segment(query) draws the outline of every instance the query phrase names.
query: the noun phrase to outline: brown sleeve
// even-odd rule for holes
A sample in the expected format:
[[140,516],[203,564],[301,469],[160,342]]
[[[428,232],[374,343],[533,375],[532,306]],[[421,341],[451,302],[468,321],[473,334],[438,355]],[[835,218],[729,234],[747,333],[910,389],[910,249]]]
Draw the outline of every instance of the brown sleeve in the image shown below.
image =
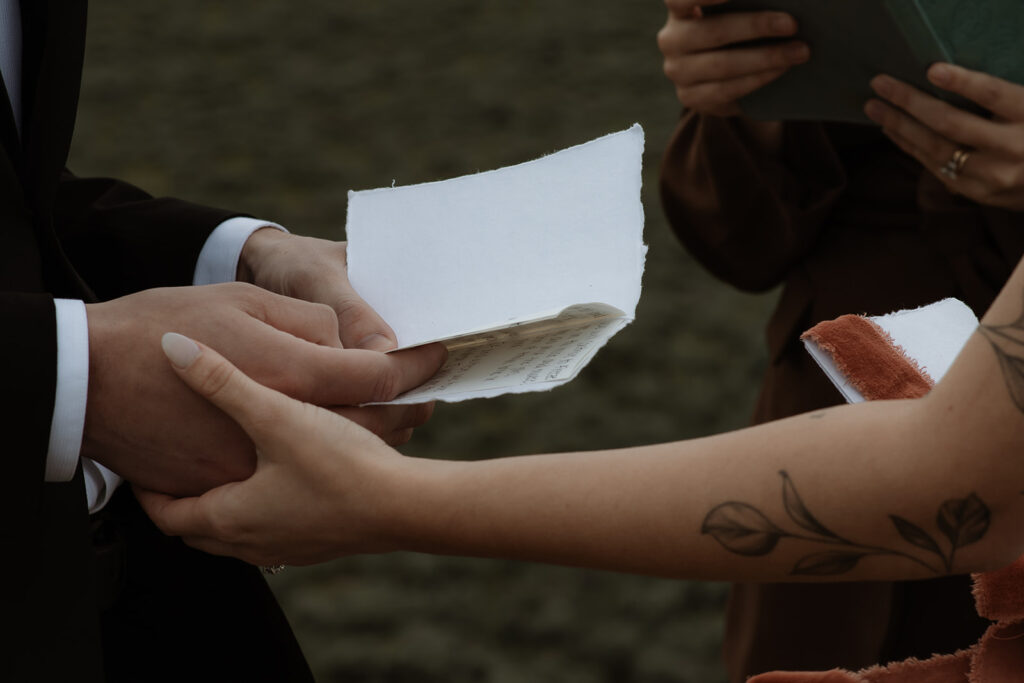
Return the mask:
[[713,274],[741,289],[760,292],[780,283],[794,263],[798,262],[812,245],[820,227],[847,182],[843,167],[821,123],[786,122],[781,151],[772,155],[760,150],[743,130],[742,119],[714,117],[685,112],[664,156],[661,172],[661,193],[663,206],[674,232],[695,258]]

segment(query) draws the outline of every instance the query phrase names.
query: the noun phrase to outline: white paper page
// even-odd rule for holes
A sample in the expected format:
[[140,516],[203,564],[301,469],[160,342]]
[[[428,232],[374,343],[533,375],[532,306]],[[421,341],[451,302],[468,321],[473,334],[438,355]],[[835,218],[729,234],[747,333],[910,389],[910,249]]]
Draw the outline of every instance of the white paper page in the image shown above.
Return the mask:
[[478,340],[469,339],[450,348],[448,361],[439,373],[418,388],[404,394],[392,403],[407,404],[438,400],[453,402],[475,398],[487,398],[509,393],[547,390],[572,380],[609,339],[630,322],[619,312],[604,306],[577,306],[569,309],[556,319],[537,324],[512,327],[499,333],[484,335]]
[[395,330],[401,348],[557,314],[571,305],[598,301],[617,308],[632,320],[638,300],[646,248],[642,241],[643,213],[640,196],[643,131],[637,124],[629,129],[519,165],[439,182],[350,193],[347,220],[349,278],[355,289]]
[[848,403],[859,403],[865,400],[863,396],[856,388],[851,385],[845,375],[838,369],[829,353],[821,348],[812,340],[804,339],[804,347]]
[[945,374],[973,332],[977,329],[979,322],[973,312],[967,305],[955,298],[948,298],[920,308],[901,311],[870,318],[890,335],[895,343],[899,346],[925,370],[934,381],[938,382]]
[[[881,327],[906,354],[920,365],[936,383],[942,378],[979,324],[977,318],[968,306],[955,298],[948,298],[929,305],[868,318]],[[849,403],[863,402],[864,398],[848,381],[835,365],[830,355],[810,340],[804,340],[806,349]]]

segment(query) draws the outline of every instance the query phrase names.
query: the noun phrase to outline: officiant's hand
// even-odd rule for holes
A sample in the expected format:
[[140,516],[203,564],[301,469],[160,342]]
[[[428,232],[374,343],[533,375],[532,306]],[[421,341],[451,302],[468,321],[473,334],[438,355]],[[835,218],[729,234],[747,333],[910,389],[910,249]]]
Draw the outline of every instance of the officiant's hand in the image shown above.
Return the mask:
[[981,116],[956,107],[889,76],[879,75],[870,83],[881,99],[870,99],[864,111],[903,150],[918,160],[953,192],[961,194],[982,204],[1024,212],[1024,87],[987,74],[944,63],[931,65],[927,73],[929,81],[940,88],[962,96],[991,113],[991,117]]
[[667,22],[658,34],[658,45],[664,56],[663,68],[666,75],[675,85],[677,97],[684,106],[702,113],[720,116],[731,116],[741,113],[737,100],[779,77],[792,66],[806,62],[811,57],[807,43],[796,40],[757,46],[744,46],[735,44],[767,38],[786,38],[796,34],[798,24],[791,15],[774,11],[752,12],[726,12],[705,17],[701,6],[724,4],[725,0],[664,0],[669,12]]
[[401,456],[371,433],[329,411],[293,399],[255,382],[211,348],[178,334],[166,334],[161,343],[185,391],[193,391],[241,425],[257,446],[256,471],[250,478],[214,489],[198,497],[177,499],[135,486],[137,499],[164,534],[183,537],[187,544],[214,554],[235,556],[259,565],[306,565],[353,553],[388,551],[385,506],[402,504],[402,499],[387,487],[394,477],[419,461]]
[[274,294],[248,284],[233,283],[200,287],[153,289],[86,307],[89,329],[89,383],[82,452],[136,484],[152,489],[183,495],[196,494],[223,483],[245,478],[254,470],[256,456],[252,443],[232,420],[182,385],[168,367],[158,347],[161,336],[170,329],[182,330],[198,339],[217,345],[238,365],[261,382],[303,400],[325,406],[347,406],[337,409],[397,444],[408,439],[411,429],[428,419],[430,406],[394,406],[352,407],[364,402],[387,400],[431,377],[443,361],[444,349],[436,345],[389,354],[357,349],[342,349],[338,337],[338,319],[334,309]]
[[346,243],[289,234],[273,228],[264,228],[253,233],[245,243],[239,259],[237,280],[250,283],[279,294],[330,306],[337,314],[339,325],[339,338],[345,348],[357,348],[378,351],[388,351],[397,347],[395,333],[385,322],[352,288],[347,275],[347,247]]

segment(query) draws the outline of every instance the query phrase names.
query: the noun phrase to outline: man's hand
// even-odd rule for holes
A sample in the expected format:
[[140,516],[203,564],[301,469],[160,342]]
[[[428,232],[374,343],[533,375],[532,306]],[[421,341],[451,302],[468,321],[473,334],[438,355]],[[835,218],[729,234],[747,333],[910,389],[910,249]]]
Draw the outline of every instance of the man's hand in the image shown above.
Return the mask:
[[395,334],[379,315],[356,294],[348,280],[347,269],[346,243],[288,234],[272,228],[255,231],[244,245],[239,262],[237,279],[283,295],[330,306],[337,314],[341,341],[345,348],[357,348],[378,351],[388,351],[397,347]]
[[357,552],[382,552],[391,550],[385,531],[391,508],[404,504],[403,496],[395,494],[390,482],[420,461],[400,456],[369,432],[316,406],[296,401],[251,380],[212,349],[176,334],[167,334],[163,344],[185,391],[192,391],[237,421],[258,447],[256,472],[248,479],[218,487],[199,497],[177,499],[135,487],[136,497],[160,529],[168,535],[182,536],[186,543],[210,553],[236,556],[252,563],[306,565]]
[[[201,287],[156,289],[89,306],[90,379],[82,453],[145,488],[180,495],[195,495],[215,486],[250,476],[256,461],[252,444],[234,422],[181,384],[167,366],[158,346],[163,333],[175,329],[219,348],[246,373],[263,383],[300,400],[325,406],[353,406],[366,402],[388,400],[428,379],[443,362],[445,351],[437,345],[390,354],[340,347],[337,312],[328,306],[295,300],[240,283]],[[407,440],[411,429],[429,418],[430,406],[390,407],[346,408],[344,414],[374,430],[392,444]]]
[[796,40],[759,46],[743,46],[737,44],[760,39],[794,36],[798,25],[791,15],[779,12],[736,12],[704,16],[701,6],[722,4],[726,0],[665,0],[668,11],[668,20],[658,34],[658,45],[664,56],[664,73],[675,84],[677,97],[684,106],[701,113],[719,116],[729,116],[741,114],[737,100],[779,77],[791,67],[806,62],[811,55],[807,44]]

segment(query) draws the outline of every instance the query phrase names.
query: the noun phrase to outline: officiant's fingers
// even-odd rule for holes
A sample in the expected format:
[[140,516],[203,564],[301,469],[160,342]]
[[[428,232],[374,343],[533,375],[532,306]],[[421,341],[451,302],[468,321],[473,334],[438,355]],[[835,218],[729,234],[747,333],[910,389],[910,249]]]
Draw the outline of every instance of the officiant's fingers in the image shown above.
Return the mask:
[[676,88],[677,98],[686,107],[705,113],[721,116],[734,115],[740,113],[737,100],[781,76],[787,69],[775,69],[728,80]]
[[[889,76],[881,75],[871,80],[871,87],[881,97],[947,140],[974,148],[1002,150],[1007,142],[1005,126],[954,106]],[[865,110],[870,118],[884,127],[893,127],[903,124],[898,111],[888,108],[873,106]],[[1018,145],[1024,150],[1024,138]]]
[[682,53],[693,53],[720,48],[756,39],[794,36],[798,27],[796,20],[790,15],[782,12],[766,11],[727,13],[701,17],[696,21],[697,17],[670,19],[658,34],[658,44],[663,54]]
[[944,63],[936,63],[931,66],[927,73],[928,78],[934,85],[963,96],[999,117],[1008,121],[1024,121],[1024,87],[982,72],[974,71],[955,65]]
[[681,86],[705,83],[723,83],[730,80],[777,70],[784,70],[809,59],[809,50],[806,44],[796,41],[767,47],[737,48],[704,52],[674,59],[666,59],[664,67],[666,76],[675,83]]
[[689,18],[699,14],[699,7],[722,4],[728,0],[665,0],[665,4],[669,12],[670,16],[681,19]]
[[[956,194],[961,194],[976,201],[994,206],[1012,206],[1013,197],[1000,197],[993,189],[991,185],[973,174],[961,173],[950,176],[945,170],[945,163],[938,160],[934,153],[920,146],[914,141],[894,131],[883,129],[884,133],[901,149],[909,155],[915,158],[951,191]],[[985,163],[984,159],[971,160],[977,167]],[[953,149],[952,144],[946,143],[946,149]]]

